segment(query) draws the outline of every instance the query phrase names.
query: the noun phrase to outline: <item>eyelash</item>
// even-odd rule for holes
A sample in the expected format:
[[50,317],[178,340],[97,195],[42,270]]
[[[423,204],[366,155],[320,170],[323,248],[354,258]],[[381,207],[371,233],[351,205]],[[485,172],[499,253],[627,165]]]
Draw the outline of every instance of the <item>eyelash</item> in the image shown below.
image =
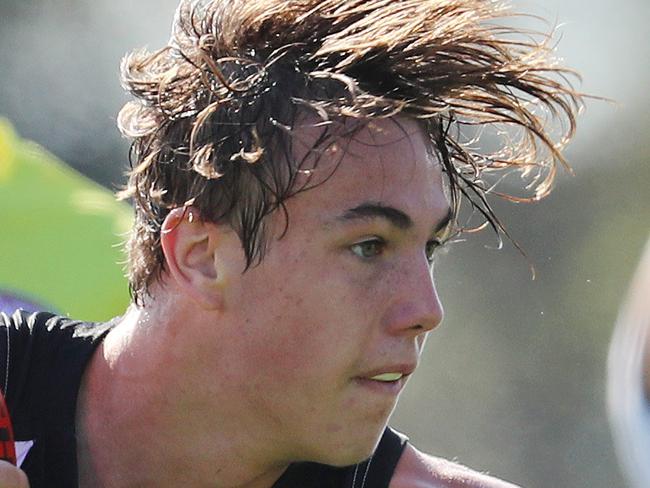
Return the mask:
[[[386,243],[383,239],[379,238],[370,238],[353,244],[350,248],[353,253],[360,258],[365,259],[370,259],[374,257],[378,256],[382,254],[386,245]],[[364,246],[372,246],[375,250],[378,246],[380,249],[370,255],[366,255],[364,252]]]
[[[355,255],[362,259],[370,259],[379,256],[383,253],[387,243],[384,239],[376,237],[357,242],[350,247],[350,249]],[[432,239],[426,243],[425,252],[427,260],[430,264],[433,264],[436,250],[442,246],[442,242],[436,239]]]

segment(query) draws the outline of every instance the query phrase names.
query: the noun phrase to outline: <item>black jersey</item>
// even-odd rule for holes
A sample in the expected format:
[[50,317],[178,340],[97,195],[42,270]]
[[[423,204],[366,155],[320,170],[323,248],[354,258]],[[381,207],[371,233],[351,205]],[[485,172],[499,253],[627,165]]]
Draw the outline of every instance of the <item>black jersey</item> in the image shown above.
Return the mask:
[[[11,317],[0,313],[0,383],[12,419],[17,447],[30,447],[21,467],[27,473],[31,488],[74,488],[78,485],[75,426],[77,397],[83,373],[93,353],[116,321],[104,323],[86,323],[46,313],[29,313],[17,310]],[[339,468],[313,463],[297,463],[292,465],[275,484],[273,488],[331,488],[337,487],[354,488],[387,488],[395,468],[407,441],[405,437],[387,427],[374,455],[368,460],[357,465]]]
[[16,443],[33,442],[21,467],[27,473],[31,488],[65,488],[77,486],[77,475],[75,429],[76,401],[82,374],[95,349],[112,326],[112,322],[101,324],[85,323],[45,313],[29,314],[23,311],[18,311],[10,317],[0,313],[0,379],[13,426]]

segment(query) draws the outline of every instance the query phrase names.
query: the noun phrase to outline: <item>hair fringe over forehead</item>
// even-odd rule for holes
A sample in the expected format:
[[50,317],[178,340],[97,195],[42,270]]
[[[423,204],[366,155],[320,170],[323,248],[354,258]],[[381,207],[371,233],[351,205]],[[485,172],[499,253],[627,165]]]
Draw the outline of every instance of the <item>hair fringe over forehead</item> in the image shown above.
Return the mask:
[[[300,113],[312,113],[334,126],[340,121],[403,116],[419,120],[446,172],[453,207],[457,215],[462,201],[467,201],[498,233],[506,231],[487,201],[490,193],[516,201],[540,199],[551,191],[558,165],[567,166],[561,151],[575,131],[575,117],[582,105],[582,96],[573,89],[570,79],[576,75],[553,58],[552,35],[539,34],[508,26],[513,16],[505,3],[493,0],[184,0],[176,11],[170,44],[157,52],[135,51],[122,62],[122,85],[135,97],[120,112],[118,123],[123,134],[132,139],[132,169],[121,197],[134,199],[137,218],[129,244],[129,277],[136,301],[143,299],[150,283],[161,275],[165,264],[160,247],[160,227],[169,210],[193,202],[205,219],[228,222],[239,233],[249,265],[262,258],[266,241],[263,221],[301,188],[293,187],[300,163],[292,161],[291,132]],[[529,195],[507,195],[493,188],[490,175],[521,169]],[[477,150],[478,142],[462,134],[478,134],[482,128],[490,128],[501,140],[492,151]]]

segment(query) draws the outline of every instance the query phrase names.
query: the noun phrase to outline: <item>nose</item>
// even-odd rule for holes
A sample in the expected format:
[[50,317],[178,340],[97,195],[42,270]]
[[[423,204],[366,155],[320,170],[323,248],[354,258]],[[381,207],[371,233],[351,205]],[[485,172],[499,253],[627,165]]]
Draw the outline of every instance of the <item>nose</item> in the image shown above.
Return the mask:
[[443,320],[444,312],[436,287],[432,271],[429,265],[426,261],[423,266],[421,265],[402,268],[399,279],[395,281],[395,289],[391,290],[392,299],[385,316],[385,324],[393,334],[400,334],[419,335],[430,331],[439,325]]

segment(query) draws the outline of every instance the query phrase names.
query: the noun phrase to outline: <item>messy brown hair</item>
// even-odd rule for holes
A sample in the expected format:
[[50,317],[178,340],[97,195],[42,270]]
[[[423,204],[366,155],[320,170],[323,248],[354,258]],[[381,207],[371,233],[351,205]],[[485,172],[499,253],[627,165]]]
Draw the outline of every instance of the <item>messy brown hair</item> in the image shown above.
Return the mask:
[[[303,162],[292,161],[291,131],[300,115],[309,112],[330,123],[405,116],[419,121],[444,169],[453,210],[457,216],[463,200],[499,233],[506,232],[487,200],[492,192],[511,199],[538,199],[550,192],[558,164],[566,164],[560,151],[573,134],[581,97],[566,79],[572,72],[558,65],[552,55],[551,37],[497,24],[512,15],[500,1],[491,0],[183,0],[176,14],[170,45],[155,52],[137,51],[123,59],[122,84],[136,99],[126,104],[119,115],[119,129],[133,141],[128,185],[120,196],[134,200],[136,217],[128,245],[130,287],[136,303],[142,303],[152,282],[165,270],[160,240],[161,224],[171,209],[193,204],[208,221],[229,223],[239,234],[248,267],[262,259],[267,241],[264,219],[304,187],[296,188],[296,176]],[[489,175],[520,168],[527,177],[528,194],[517,196],[497,192]],[[465,127],[476,136],[476,128],[492,127],[500,142],[493,151],[479,151],[475,138],[462,134]],[[322,146],[328,138],[326,133],[315,146]]]

